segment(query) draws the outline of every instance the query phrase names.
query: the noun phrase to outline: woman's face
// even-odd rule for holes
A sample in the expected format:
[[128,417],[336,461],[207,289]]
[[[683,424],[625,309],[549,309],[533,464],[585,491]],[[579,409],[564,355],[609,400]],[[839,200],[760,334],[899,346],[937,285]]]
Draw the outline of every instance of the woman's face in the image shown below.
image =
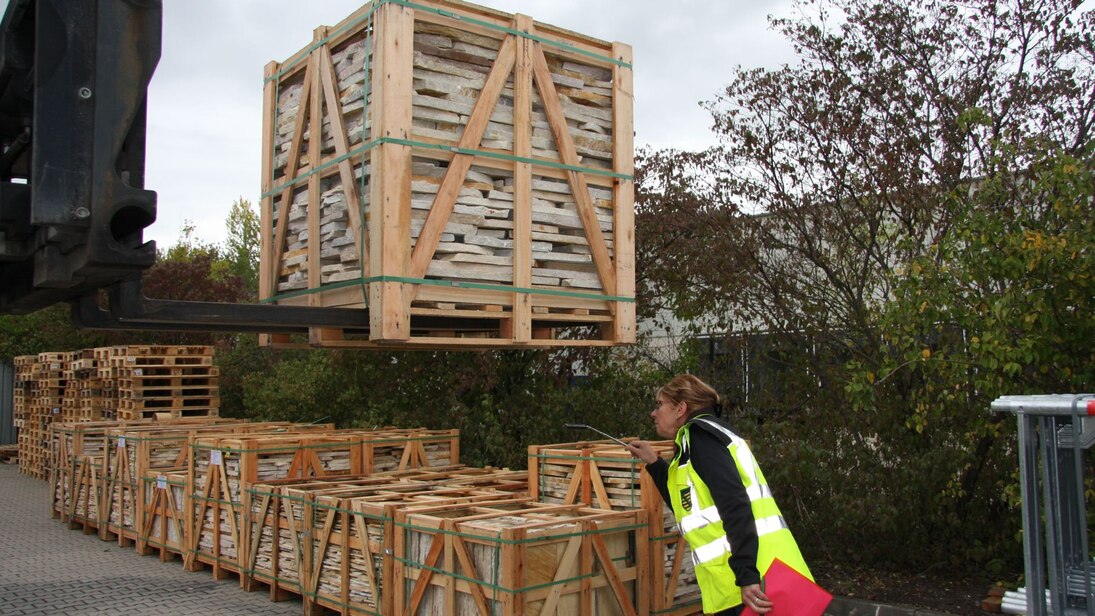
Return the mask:
[[685,423],[687,405],[683,402],[675,403],[660,393],[656,398],[655,407],[651,414],[657,434],[664,439],[674,439],[679,428]]

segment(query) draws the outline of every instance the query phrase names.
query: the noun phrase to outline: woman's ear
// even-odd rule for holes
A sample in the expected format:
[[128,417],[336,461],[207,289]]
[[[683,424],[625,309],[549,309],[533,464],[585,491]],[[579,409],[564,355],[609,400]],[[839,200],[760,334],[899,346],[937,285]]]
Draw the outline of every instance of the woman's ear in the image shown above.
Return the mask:
[[687,403],[682,401],[677,404],[674,409],[675,413],[675,416],[682,425],[687,418],[688,414],[688,408]]

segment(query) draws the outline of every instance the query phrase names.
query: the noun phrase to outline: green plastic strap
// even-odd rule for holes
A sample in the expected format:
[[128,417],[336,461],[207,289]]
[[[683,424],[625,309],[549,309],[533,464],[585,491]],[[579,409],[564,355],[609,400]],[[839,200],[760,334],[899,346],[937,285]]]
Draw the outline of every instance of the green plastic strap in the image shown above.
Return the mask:
[[[570,538],[606,534],[617,532],[637,530],[646,527],[646,525],[629,525],[559,534],[547,535],[522,539],[504,539],[499,536],[495,537],[494,542],[505,545],[523,545]],[[446,535],[456,537],[483,540],[488,538],[481,534],[475,534],[430,527],[425,527],[405,522],[395,522],[395,525],[406,529],[429,533]],[[475,503],[468,503],[469,506],[475,507]]]
[[481,290],[572,298],[587,299],[599,301],[613,301],[631,303],[636,301],[635,297],[605,295],[567,291],[555,289],[521,287],[496,284],[466,282],[396,276],[375,276],[334,283],[316,288],[284,293],[260,300],[260,303],[271,303],[283,300],[346,287],[375,282],[391,282],[472,289]]
[[[408,566],[419,569],[430,571],[437,574],[474,584],[491,589],[496,592],[502,592],[510,594],[517,594],[534,591],[555,586],[597,577],[599,573],[593,572],[555,581],[513,589],[500,586],[495,578],[492,582],[467,576],[448,570],[426,565],[413,560],[395,556],[395,560]],[[495,569],[497,570],[499,561],[496,547],[495,562]]]
[[549,39],[497,24],[414,3],[407,0],[375,0],[373,7],[364,15],[332,33],[325,38],[308,46],[296,61],[286,64],[282,71],[268,78],[264,82],[273,79],[278,79],[308,56],[311,52],[341,35],[347,30],[367,19],[371,19],[376,10],[385,4],[394,4],[455,19],[487,28],[526,38],[573,53],[586,56],[597,60],[630,69],[632,64],[593,52],[579,48],[570,44]]
[[334,158],[316,168],[296,176],[292,180],[283,183],[262,194],[260,198],[270,197],[299,184],[313,176],[356,156],[367,152],[376,147],[386,144],[402,145],[414,148],[452,152],[458,154],[508,161],[608,177],[631,181],[634,175],[618,173],[611,170],[573,165],[497,152],[403,139],[384,137],[368,142],[340,156]]

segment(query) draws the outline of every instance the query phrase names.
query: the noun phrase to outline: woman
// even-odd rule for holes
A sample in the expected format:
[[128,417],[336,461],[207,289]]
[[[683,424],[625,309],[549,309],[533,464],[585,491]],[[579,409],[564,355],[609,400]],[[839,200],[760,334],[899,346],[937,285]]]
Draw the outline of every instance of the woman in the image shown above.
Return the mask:
[[691,549],[705,614],[737,616],[746,605],[759,615],[771,611],[773,604],[763,590],[762,577],[776,557],[811,580],[811,575],[746,442],[718,418],[721,406],[718,394],[706,383],[692,375],[678,375],[658,390],[652,416],[658,436],[675,439],[676,455],[670,463],[660,459],[647,441],[634,441],[627,445],[632,455],[645,462],[665,501],[673,510],[678,525]]

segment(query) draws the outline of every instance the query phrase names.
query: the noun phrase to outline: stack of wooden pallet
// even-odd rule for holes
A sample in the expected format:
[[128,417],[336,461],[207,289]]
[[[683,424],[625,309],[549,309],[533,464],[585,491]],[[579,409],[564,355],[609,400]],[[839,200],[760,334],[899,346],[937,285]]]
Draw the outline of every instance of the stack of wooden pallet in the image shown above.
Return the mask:
[[[48,479],[50,464],[49,426],[56,420],[60,420],[64,395],[65,383],[63,376],[66,361],[70,360],[71,354],[50,352],[32,356],[34,360],[30,363],[29,384],[24,388],[29,394],[26,404],[25,414],[18,436],[20,468],[21,473],[41,479]],[[29,358],[18,358],[23,362]]]
[[13,385],[13,424],[16,429],[23,430],[29,417],[29,406],[32,395],[33,376],[32,378],[33,366],[36,360],[36,356],[18,356],[13,359],[14,372]]
[[111,366],[118,369],[118,400],[117,417],[121,419],[139,419],[165,414],[175,417],[217,416],[220,405],[218,375],[218,369],[213,366],[213,349],[208,346],[126,346],[114,348],[115,352],[111,359]]
[[54,422],[96,422],[120,419],[132,422],[137,420],[215,417],[219,414],[219,392],[217,370],[212,364],[213,349],[209,346],[117,346],[16,357],[16,425],[19,429],[20,468],[23,473],[43,479],[51,478],[51,465],[49,427]]

